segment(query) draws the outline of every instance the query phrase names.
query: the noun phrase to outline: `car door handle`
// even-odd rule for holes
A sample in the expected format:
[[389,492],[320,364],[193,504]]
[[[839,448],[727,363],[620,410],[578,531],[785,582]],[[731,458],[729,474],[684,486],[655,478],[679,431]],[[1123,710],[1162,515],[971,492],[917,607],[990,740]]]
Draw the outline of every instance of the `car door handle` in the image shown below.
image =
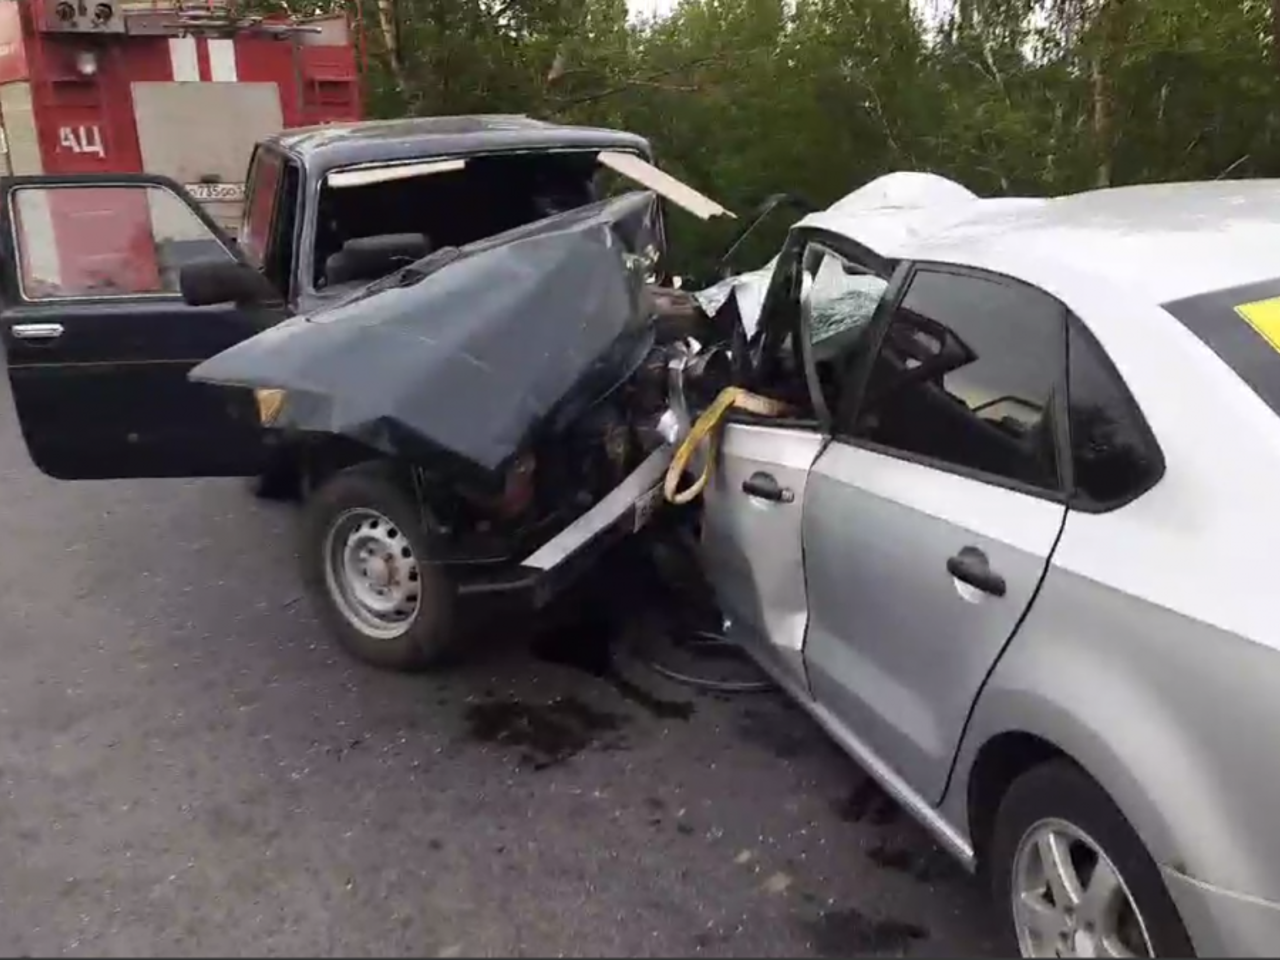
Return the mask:
[[15,339],[26,340],[52,340],[61,337],[64,331],[63,325],[56,323],[28,323],[14,325],[11,329],[11,334]]
[[957,580],[985,593],[997,597],[1003,597],[1007,590],[1005,579],[991,569],[986,554],[975,547],[967,546],[948,559],[946,565],[948,573]]
[[782,487],[773,475],[763,472],[756,472],[742,482],[742,490],[750,496],[774,502],[789,503],[794,501],[794,493],[790,488]]

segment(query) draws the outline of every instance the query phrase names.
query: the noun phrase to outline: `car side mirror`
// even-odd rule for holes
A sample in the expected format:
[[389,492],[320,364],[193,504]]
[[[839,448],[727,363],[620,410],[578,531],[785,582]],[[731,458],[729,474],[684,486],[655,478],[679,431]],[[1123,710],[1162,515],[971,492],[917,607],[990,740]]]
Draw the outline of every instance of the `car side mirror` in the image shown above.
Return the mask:
[[182,267],[179,273],[179,284],[184,303],[193,306],[232,304],[243,306],[280,302],[279,294],[262,273],[247,264],[236,261],[219,259],[191,263]]

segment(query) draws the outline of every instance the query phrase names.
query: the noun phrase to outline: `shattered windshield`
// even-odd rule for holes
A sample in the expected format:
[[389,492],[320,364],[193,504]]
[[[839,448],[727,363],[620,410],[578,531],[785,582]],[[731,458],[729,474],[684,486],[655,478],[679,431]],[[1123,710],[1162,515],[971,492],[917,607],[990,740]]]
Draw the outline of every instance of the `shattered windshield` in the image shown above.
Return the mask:
[[887,286],[883,278],[864,271],[819,245],[812,245],[807,252],[805,269],[813,278],[810,294],[810,335],[816,361],[826,359],[828,352],[841,353],[848,349],[867,327]]
[[[343,282],[336,262],[347,244],[364,239],[392,235],[418,235],[426,253],[468,244],[593,202],[593,178],[598,168],[594,152],[570,151],[484,155],[331,171],[322,185],[316,212],[316,231],[312,261],[313,282],[319,290]],[[362,279],[371,280],[389,271],[381,270]]]
[[[474,242],[463,247],[449,247],[435,250],[427,256],[405,266],[358,290],[339,301],[338,306],[352,304],[392,289],[414,286],[450,264],[466,257],[472,256],[494,247],[518,242],[524,238],[537,236],[547,231],[549,220],[538,220]],[[639,195],[633,193],[630,198],[626,196],[607,198],[554,217],[555,229],[563,231],[596,218],[616,204],[639,199]],[[327,319],[326,314],[312,319]]]
[[[642,187],[703,219],[734,216],[729,210],[635,154],[617,151],[543,150],[367,165],[330,171],[323,182],[317,207],[311,278],[317,290],[347,286],[351,281],[373,281],[426,254],[469,244]],[[412,256],[396,257],[405,240],[412,240],[416,251]],[[389,252],[372,258],[367,251],[380,245]]]

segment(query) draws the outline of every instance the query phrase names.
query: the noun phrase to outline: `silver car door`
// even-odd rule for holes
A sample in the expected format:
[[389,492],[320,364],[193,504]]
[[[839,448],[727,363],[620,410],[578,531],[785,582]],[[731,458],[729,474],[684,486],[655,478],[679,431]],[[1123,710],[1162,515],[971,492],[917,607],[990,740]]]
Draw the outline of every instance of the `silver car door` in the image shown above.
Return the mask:
[[1066,516],[1061,456],[1066,350],[1066,311],[1058,302],[1034,288],[971,271],[920,265],[909,277],[856,402],[835,423],[837,438],[818,458],[807,484],[803,536],[810,618],[805,660],[813,695],[859,744],[927,801],[939,799],[972,702],[1035,596]]
[[817,393],[805,370],[815,354],[821,366],[838,343],[841,355],[866,327],[887,286],[879,266],[842,255],[823,244],[800,239],[779,257],[781,273],[771,288],[763,315],[761,351],[772,371],[764,380],[768,391],[796,405],[797,417],[784,422],[732,421],[724,427],[718,462],[704,494],[701,545],[703,567],[715,590],[730,636],[749,647],[755,658],[796,691],[807,690],[802,654],[808,617],[801,532],[809,470],[829,437],[824,410],[834,401]]
[[704,493],[701,539],[702,566],[711,581],[724,616],[727,635],[748,647],[756,658],[787,682],[805,687],[802,654],[807,615],[801,535],[801,523],[808,472],[826,438],[817,428],[731,423],[725,426],[718,465]]

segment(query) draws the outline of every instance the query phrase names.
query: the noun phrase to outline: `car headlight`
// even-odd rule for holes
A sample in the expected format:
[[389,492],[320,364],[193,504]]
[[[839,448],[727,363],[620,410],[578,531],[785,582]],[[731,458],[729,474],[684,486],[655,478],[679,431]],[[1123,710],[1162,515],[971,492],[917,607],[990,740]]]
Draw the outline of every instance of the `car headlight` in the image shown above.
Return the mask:
[[257,406],[260,424],[265,427],[271,426],[279,416],[284,404],[286,393],[283,389],[270,388],[268,389],[255,389],[254,393]]

